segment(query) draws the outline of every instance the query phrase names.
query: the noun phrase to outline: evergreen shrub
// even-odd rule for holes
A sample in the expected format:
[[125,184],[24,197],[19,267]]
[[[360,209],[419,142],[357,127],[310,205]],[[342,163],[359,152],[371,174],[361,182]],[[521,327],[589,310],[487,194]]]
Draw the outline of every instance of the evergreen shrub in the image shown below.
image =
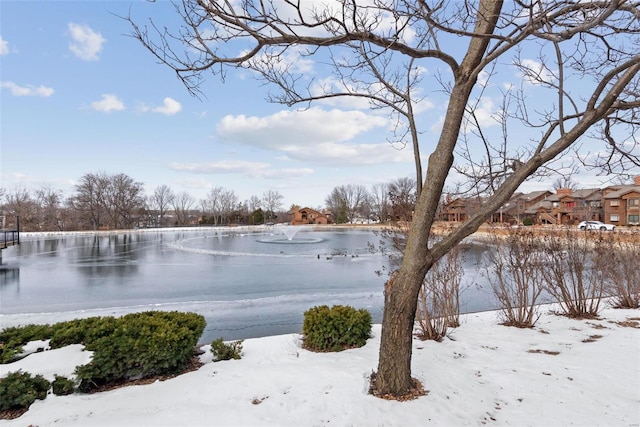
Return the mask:
[[194,354],[194,350],[206,324],[204,317],[195,313],[165,312],[147,312],[129,314],[117,319],[110,334],[96,337],[95,340],[86,342],[86,349],[94,352],[92,361],[86,365],[76,368],[76,375],[80,381],[79,390],[88,391],[107,383],[157,375],[171,374],[183,369]]
[[365,309],[356,309],[349,306],[335,305],[330,308],[325,305],[312,307],[304,313],[303,330],[304,339],[303,347],[312,351],[341,351],[345,349],[364,346],[371,333],[372,321],[371,314]]
[[100,338],[111,334],[115,329],[119,319],[112,317],[90,317],[83,319],[75,319],[68,321],[58,323],[53,326],[53,335],[50,342],[51,348],[59,348],[73,344],[86,344],[94,342]]
[[239,340],[234,342],[225,343],[222,338],[214,340],[211,344],[211,351],[213,355],[213,361],[216,362],[226,360],[240,360],[242,356],[242,345],[243,341]]
[[45,399],[50,386],[50,382],[40,375],[33,376],[26,372],[16,371],[9,374],[0,381],[0,411],[30,408],[28,407],[37,399]]
[[31,341],[50,339],[52,332],[52,327],[49,325],[37,325],[31,324],[20,327],[10,327],[5,329],[0,332],[0,363],[7,363],[17,358],[23,350],[24,345]]
[[58,396],[67,395],[71,394],[75,392],[75,383],[71,380],[63,376],[58,376],[56,373],[54,381],[51,384],[53,393]]

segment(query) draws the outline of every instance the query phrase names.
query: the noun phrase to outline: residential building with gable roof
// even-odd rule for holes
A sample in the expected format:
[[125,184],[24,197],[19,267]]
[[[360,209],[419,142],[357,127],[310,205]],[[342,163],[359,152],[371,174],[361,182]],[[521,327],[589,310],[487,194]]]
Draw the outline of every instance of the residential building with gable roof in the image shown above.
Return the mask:
[[290,221],[291,225],[296,225],[311,224],[318,225],[320,224],[325,225],[333,222],[332,215],[328,212],[321,212],[307,207],[303,208],[294,207],[294,209],[288,213],[291,217]]
[[640,176],[636,176],[634,180],[634,185],[613,186],[603,189],[604,210],[604,221],[619,226],[636,225],[640,225]]

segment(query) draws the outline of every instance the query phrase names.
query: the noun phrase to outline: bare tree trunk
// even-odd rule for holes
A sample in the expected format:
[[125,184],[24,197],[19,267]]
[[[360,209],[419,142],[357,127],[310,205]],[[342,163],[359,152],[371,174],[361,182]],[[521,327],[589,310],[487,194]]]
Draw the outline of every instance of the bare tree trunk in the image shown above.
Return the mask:
[[376,377],[376,389],[383,394],[390,394],[397,397],[407,394],[414,386],[411,376],[411,368],[412,346],[414,322],[417,305],[418,293],[424,277],[419,269],[405,269],[400,270],[398,274],[392,277],[385,286],[385,301],[382,324],[382,330],[378,369]]
[[419,197],[400,269],[395,277],[386,284],[385,299],[378,367],[375,388],[381,395],[389,394],[399,398],[411,394],[415,384],[411,375],[412,338],[419,291],[426,274],[436,260],[446,253],[467,235],[477,230],[481,222],[468,223],[458,231],[466,227],[466,235],[460,233],[458,239],[441,242],[437,252],[429,249],[429,237],[444,184],[454,160],[453,154],[457,142],[466,105],[477,78],[477,68],[481,63],[489,42],[485,35],[493,33],[502,7],[502,1],[492,0],[483,0],[479,4],[475,32],[478,36],[471,40],[466,56],[456,71],[456,76],[439,141],[429,159],[425,183]]

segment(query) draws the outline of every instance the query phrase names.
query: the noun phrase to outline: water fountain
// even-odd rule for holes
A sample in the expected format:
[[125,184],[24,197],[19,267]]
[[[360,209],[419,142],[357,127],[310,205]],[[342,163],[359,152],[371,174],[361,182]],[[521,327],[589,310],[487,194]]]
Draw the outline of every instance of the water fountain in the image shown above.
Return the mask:
[[282,231],[290,242],[291,242],[300,229],[299,227],[293,226],[285,226]]
[[258,239],[258,242],[265,243],[297,244],[319,243],[325,240],[322,238],[296,237],[300,231],[308,231],[309,227],[301,226],[282,225],[275,228],[274,231],[275,236],[284,235],[284,238],[278,237],[263,239]]

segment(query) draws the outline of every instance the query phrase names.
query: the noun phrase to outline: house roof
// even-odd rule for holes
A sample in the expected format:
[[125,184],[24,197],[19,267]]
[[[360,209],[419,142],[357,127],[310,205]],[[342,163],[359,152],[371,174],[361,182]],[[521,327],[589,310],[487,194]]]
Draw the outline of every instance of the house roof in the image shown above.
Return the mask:
[[544,190],[540,191],[536,191],[528,193],[518,193],[514,195],[513,199],[524,199],[529,200],[536,199],[549,193],[551,192],[547,190]]
[[573,191],[569,194],[553,194],[548,197],[547,200],[552,201],[558,201],[564,198],[583,199],[599,199],[601,198],[600,194],[601,190],[597,188],[590,189],[581,189]]
[[524,211],[525,213],[530,214],[534,214],[538,212],[541,209],[546,211],[551,210],[552,206],[552,205],[551,201],[547,200],[543,200],[541,201],[536,203],[532,205]]
[[461,198],[456,198],[449,201],[449,202],[445,203],[444,208],[446,209],[453,206],[477,206],[483,204],[485,199],[477,196]]
[[601,190],[598,188],[594,188],[590,189],[581,189],[577,190],[571,194],[571,196],[577,199],[586,199],[595,198],[600,199],[601,197]]
[[629,185],[631,186],[623,186],[619,187],[614,191],[607,193],[604,198],[607,199],[617,199],[622,197],[622,196],[631,192],[635,192],[640,193],[640,186],[635,186]]

